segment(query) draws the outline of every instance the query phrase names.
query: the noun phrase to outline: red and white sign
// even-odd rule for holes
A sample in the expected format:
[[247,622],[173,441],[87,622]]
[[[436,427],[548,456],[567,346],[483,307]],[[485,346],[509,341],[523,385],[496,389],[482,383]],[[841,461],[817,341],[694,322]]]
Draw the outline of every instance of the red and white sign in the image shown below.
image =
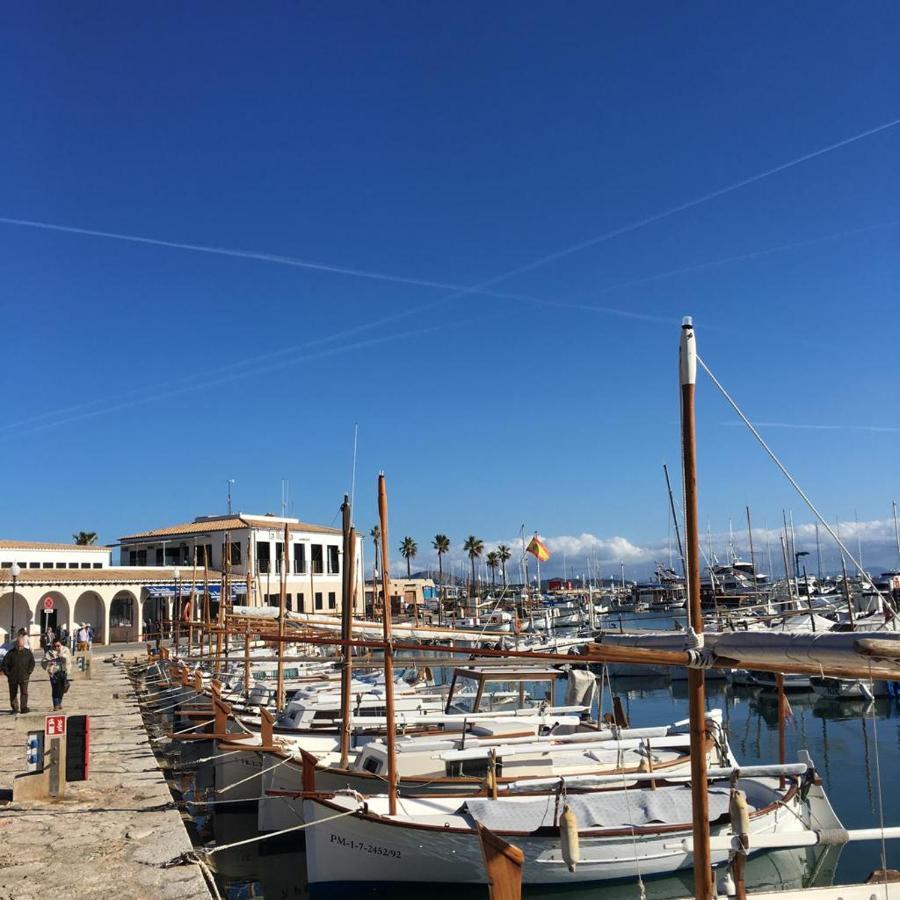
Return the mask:
[[54,599],[50,596],[46,596],[43,600],[43,610],[48,611],[53,611],[54,607]]
[[45,735],[49,737],[59,737],[65,735],[66,725],[66,715],[52,715],[45,717]]

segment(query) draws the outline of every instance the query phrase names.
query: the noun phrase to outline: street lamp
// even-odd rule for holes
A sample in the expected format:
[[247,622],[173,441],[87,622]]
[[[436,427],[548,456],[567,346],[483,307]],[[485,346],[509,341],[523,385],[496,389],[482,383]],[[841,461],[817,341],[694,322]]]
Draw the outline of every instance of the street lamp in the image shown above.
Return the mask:
[[180,569],[176,566],[173,571],[173,577],[175,584],[175,595],[173,603],[174,632],[174,645],[175,653],[178,654],[179,640],[180,618]]
[[10,626],[9,639],[11,642],[14,638],[14,611],[16,596],[16,589],[17,579],[21,572],[21,568],[17,563],[13,562],[10,570],[12,578],[11,622]]

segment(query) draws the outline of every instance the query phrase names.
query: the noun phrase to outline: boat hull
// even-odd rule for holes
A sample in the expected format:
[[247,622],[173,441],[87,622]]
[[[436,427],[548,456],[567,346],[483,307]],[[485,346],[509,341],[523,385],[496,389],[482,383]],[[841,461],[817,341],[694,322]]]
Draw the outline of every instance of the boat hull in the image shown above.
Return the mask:
[[[429,817],[429,825],[354,811],[355,803],[348,798],[342,803],[307,798],[303,804],[304,819],[313,825],[305,830],[309,883],[336,885],[352,882],[485,884],[487,880],[481,856],[480,841],[475,831],[450,826],[442,828],[434,816]],[[626,828],[608,833],[584,832],[579,835],[580,858],[573,873],[563,858],[558,833],[501,833],[501,837],[517,845],[524,853],[523,884],[568,884],[633,880],[638,869],[643,877],[668,874],[691,865],[691,856],[678,845],[681,839],[692,835],[689,824],[648,833],[634,833]],[[751,834],[765,834],[803,830],[809,811],[795,793],[782,805],[776,805],[751,820]],[[729,853],[713,851],[713,865],[725,863]],[[727,825],[711,826],[711,834],[727,834],[730,830]],[[348,803],[354,810],[345,815]]]

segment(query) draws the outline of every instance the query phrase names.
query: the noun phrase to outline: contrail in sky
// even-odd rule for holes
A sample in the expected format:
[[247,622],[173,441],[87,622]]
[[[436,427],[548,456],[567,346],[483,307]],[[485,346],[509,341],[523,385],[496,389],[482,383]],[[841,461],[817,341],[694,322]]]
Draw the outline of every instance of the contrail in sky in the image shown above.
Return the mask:
[[9,438],[40,432],[57,426],[87,419],[113,412],[131,408],[160,399],[181,395],[217,386],[255,375],[267,373],[293,365],[389,342],[411,338],[464,324],[469,324],[472,320],[456,321],[360,341],[286,359],[216,378],[200,380],[175,388],[131,399],[122,399],[116,403],[28,427],[17,429],[14,435],[8,432],[4,437]]
[[[857,431],[879,433],[893,433],[900,432],[900,427],[890,426],[879,426],[848,424],[807,424],[765,421],[756,421],[755,425],[761,427],[806,430],[835,431]],[[727,426],[743,426],[743,422],[735,420],[720,423]]]
[[[172,241],[136,235],[83,228],[20,218],[0,217],[0,224],[95,237],[161,247],[272,263],[328,273],[412,286],[453,291],[427,303],[360,324],[320,339],[314,343],[329,343],[415,315],[473,294],[481,294],[543,305],[584,310],[649,321],[669,323],[667,318],[587,304],[565,304],[519,294],[507,294],[491,290],[495,285],[581,251],[635,231],[728,194],[809,161],[899,125],[900,119],[894,119],[702,195],[564,248],[471,286],[458,285],[312,261],[290,256]],[[252,364],[257,361],[293,352],[296,348],[289,348],[225,367],[221,371]],[[34,417],[22,422],[0,427],[1,431],[68,411],[63,410]],[[664,273],[656,278],[684,273],[687,269]],[[629,282],[611,286],[604,291],[630,286]],[[68,410],[82,409],[93,404],[81,404]],[[83,415],[98,415],[104,410],[96,410]],[[58,425],[73,419],[55,421]],[[182,390],[195,390],[192,385]],[[111,411],[122,406],[106,408]]]

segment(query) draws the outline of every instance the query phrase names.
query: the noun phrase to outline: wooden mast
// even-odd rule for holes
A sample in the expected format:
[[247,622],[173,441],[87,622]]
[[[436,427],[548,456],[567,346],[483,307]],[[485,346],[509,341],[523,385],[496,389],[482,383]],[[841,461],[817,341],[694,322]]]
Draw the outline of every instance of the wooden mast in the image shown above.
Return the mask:
[[284,673],[284,646],[286,603],[287,571],[287,564],[289,541],[290,535],[287,521],[284,526],[281,560],[278,626],[279,643],[277,665],[276,700],[276,710],[280,711],[284,708],[285,696]]
[[345,493],[342,508],[343,564],[341,623],[342,651],[341,686],[341,707],[342,719],[340,740],[341,760],[341,768],[347,769],[349,760],[352,664],[351,649],[349,642],[352,636],[352,613],[353,567],[355,548],[355,539],[351,523],[351,508],[349,496]]
[[386,738],[388,765],[389,815],[397,815],[397,773],[394,723],[395,719],[393,676],[393,651],[391,629],[391,607],[389,565],[388,517],[386,486],[384,472],[378,475],[378,502],[381,537],[381,571],[383,598],[382,613],[383,620],[384,660],[387,729]]
[[223,557],[223,569],[217,619],[216,638],[216,657],[214,669],[216,676],[219,674],[223,649],[223,633],[225,618],[225,599],[230,589],[229,584],[230,552],[230,533],[226,532],[224,536]]
[[[680,353],[681,411],[686,551],[689,622],[695,633],[702,636],[704,630],[700,598],[699,542],[696,459],[695,422],[696,343],[691,319],[686,316],[681,330]],[[714,895],[709,834],[709,812],[707,778],[707,760],[705,744],[705,676],[702,668],[688,668],[693,827],[695,896],[699,900],[712,900]]]

